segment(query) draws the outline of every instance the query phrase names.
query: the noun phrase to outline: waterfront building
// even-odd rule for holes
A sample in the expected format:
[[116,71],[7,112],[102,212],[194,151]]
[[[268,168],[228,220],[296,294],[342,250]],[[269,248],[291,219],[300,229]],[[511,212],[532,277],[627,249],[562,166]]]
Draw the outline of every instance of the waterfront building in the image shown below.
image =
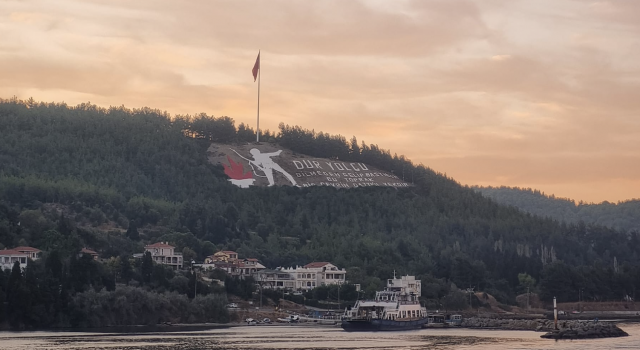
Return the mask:
[[320,286],[329,285],[340,285],[346,283],[346,269],[340,269],[335,265],[329,262],[313,262],[301,267],[299,266],[292,268],[288,268],[281,270],[290,274],[291,274],[295,281],[295,290],[309,290]]

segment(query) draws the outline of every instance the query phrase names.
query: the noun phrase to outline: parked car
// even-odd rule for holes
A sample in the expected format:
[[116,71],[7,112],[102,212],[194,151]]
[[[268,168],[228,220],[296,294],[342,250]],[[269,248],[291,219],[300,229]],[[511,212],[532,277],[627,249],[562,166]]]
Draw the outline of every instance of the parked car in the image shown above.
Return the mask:
[[229,303],[228,305],[227,303],[227,308],[238,308],[238,305],[235,303]]
[[272,323],[271,322],[270,318],[264,318],[262,321],[262,323],[268,324]]

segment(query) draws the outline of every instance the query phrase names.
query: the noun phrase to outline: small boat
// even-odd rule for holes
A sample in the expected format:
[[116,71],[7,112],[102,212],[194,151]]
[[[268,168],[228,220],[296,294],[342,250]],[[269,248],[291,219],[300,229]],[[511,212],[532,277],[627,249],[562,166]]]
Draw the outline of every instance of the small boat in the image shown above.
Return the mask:
[[280,322],[289,323],[297,323],[300,321],[300,317],[297,315],[291,315],[288,317],[284,318],[280,318],[276,319]]
[[394,271],[394,279],[388,279],[386,289],[376,292],[375,300],[358,300],[353,307],[347,308],[342,318],[341,327],[346,331],[393,331],[417,329],[422,328],[428,321],[426,308],[421,306],[418,299],[421,294],[421,280],[415,280],[415,276],[403,276],[396,278]]

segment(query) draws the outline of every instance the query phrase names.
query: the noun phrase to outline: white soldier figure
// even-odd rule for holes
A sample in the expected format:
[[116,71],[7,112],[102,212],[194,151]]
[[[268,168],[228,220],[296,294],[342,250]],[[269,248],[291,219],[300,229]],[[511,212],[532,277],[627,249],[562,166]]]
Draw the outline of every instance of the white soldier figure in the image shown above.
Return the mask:
[[294,186],[298,186],[296,182],[292,176],[288,173],[278,164],[273,161],[270,157],[277,156],[281,154],[282,150],[270,153],[261,153],[259,149],[254,148],[249,151],[252,155],[254,160],[249,161],[263,171],[269,182],[269,186],[275,185],[273,174],[273,169],[283,174]]

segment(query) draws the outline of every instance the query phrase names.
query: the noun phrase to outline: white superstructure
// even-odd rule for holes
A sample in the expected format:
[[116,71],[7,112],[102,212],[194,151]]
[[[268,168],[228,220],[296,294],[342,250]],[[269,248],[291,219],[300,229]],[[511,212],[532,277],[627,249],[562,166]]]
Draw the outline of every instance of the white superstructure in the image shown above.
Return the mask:
[[394,279],[388,279],[386,288],[382,291],[376,292],[375,300],[359,300],[350,310],[346,310],[344,317],[347,320],[379,320],[408,321],[426,318],[427,314],[426,308],[422,307],[419,302],[419,298],[421,293],[421,281],[415,279],[415,276],[403,276],[396,278],[394,274]]

